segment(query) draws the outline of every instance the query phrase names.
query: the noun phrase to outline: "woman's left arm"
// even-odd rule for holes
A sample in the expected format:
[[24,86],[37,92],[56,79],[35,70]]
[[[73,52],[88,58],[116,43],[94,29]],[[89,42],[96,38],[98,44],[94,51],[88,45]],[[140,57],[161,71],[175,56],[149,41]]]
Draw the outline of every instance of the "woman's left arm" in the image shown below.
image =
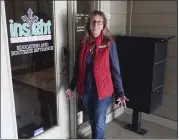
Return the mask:
[[124,91],[123,87],[121,74],[120,70],[120,66],[119,62],[117,48],[116,49],[116,44],[113,40],[110,45],[110,66],[113,82],[115,87],[115,91],[118,97],[122,97],[126,95],[124,95]]

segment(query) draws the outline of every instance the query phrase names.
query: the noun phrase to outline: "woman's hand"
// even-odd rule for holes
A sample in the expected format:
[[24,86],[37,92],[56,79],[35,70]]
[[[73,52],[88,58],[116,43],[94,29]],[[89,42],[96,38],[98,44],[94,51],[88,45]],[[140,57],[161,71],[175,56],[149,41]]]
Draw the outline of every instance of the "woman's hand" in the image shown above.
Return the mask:
[[69,100],[73,98],[75,94],[73,93],[75,92],[69,89],[68,88],[66,92],[65,92],[67,96],[68,101]]
[[125,97],[127,96],[122,96],[124,97],[120,97],[117,99],[118,103],[118,107],[120,104],[126,108],[126,101],[128,101],[130,100]]

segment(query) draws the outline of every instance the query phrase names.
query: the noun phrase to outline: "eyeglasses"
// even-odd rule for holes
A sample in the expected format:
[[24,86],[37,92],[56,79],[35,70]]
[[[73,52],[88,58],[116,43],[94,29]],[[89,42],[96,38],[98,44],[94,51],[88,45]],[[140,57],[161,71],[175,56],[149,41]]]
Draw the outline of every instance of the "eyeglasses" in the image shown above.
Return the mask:
[[94,26],[96,22],[97,24],[98,25],[102,25],[103,23],[103,21],[98,21],[94,20],[91,22]]

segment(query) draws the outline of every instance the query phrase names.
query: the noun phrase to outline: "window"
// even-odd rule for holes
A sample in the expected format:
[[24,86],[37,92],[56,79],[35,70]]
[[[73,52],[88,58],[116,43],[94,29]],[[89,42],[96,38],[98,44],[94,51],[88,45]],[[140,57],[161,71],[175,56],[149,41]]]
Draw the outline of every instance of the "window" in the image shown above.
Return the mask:
[[18,134],[18,139],[25,139],[30,138],[37,135],[54,126],[57,125],[57,118],[56,95],[56,84],[54,64],[54,55],[53,32],[53,8],[52,1],[40,0],[29,1],[23,0],[20,1],[12,0],[5,1],[6,12],[7,26],[9,42],[9,52],[11,64],[13,86],[15,102],[16,115]]

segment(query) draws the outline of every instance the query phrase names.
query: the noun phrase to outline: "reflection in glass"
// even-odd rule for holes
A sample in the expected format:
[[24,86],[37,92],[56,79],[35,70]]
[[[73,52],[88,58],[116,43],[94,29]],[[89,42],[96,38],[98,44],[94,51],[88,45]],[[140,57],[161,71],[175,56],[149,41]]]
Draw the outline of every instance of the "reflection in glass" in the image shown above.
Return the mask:
[[[11,64],[12,76],[14,95],[15,104],[16,116],[18,131],[18,138],[21,139],[30,138],[39,134],[57,125],[56,93],[55,94],[56,88],[54,62],[53,29],[53,24],[52,1],[41,0],[39,1],[28,1],[22,0],[20,1],[8,0],[5,1],[6,7],[6,12],[7,26],[9,42],[9,52]],[[37,37],[41,36],[41,38]]]

